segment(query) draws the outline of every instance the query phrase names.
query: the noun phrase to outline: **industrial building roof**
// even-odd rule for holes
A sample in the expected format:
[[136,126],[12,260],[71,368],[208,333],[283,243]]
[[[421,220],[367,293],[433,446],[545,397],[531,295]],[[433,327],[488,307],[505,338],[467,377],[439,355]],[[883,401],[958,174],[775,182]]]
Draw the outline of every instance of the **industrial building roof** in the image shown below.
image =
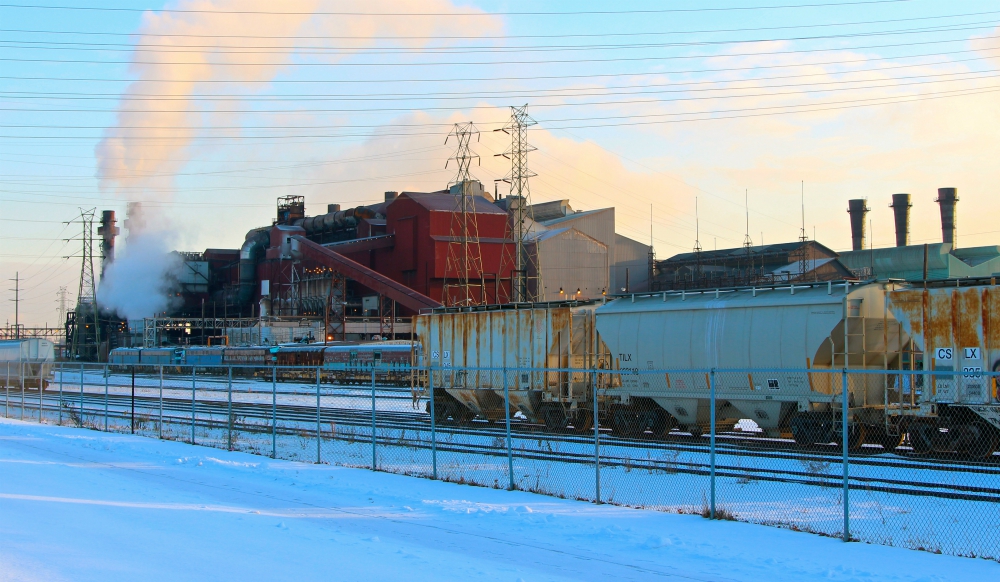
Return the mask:
[[[931,280],[972,277],[989,277],[1000,272],[1000,247],[994,246],[975,247],[955,249],[951,243],[929,244],[840,252],[840,261],[850,268],[855,270],[866,268],[872,270],[872,276],[880,278],[896,278],[910,280]],[[925,250],[926,252],[926,277],[925,274]]]
[[[399,197],[407,197],[429,211],[452,212],[457,210],[459,202],[458,197],[445,190],[431,193],[411,192],[403,192]],[[473,196],[470,211],[479,214],[494,214],[507,215],[506,211],[499,208],[485,198],[478,196]]]
[[536,221],[540,222],[546,226],[550,226],[602,213],[615,210],[612,208],[604,208],[593,210],[572,212],[566,215],[562,215],[543,220],[536,217]]

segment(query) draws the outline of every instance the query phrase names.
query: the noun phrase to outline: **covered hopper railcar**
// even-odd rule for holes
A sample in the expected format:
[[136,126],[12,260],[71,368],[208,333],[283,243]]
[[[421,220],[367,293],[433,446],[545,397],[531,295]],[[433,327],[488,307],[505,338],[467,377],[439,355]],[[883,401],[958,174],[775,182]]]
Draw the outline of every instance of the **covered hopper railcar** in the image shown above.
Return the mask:
[[48,340],[39,338],[26,338],[22,339],[0,341],[0,377],[6,386],[32,388],[45,387],[51,382],[54,357],[54,343]]
[[[760,288],[739,288],[649,295],[615,301],[597,309],[597,328],[623,371],[617,392],[620,398],[611,419],[649,426],[679,425],[695,435],[707,430],[711,418],[708,369],[715,369],[716,421],[730,424],[741,419],[751,419],[768,434],[791,436],[802,444],[836,441],[840,410],[840,369],[897,370],[907,337],[886,304],[886,291],[892,284],[861,284],[844,282]],[[848,391],[852,446],[861,446],[860,434],[867,432],[873,440],[894,447],[901,440],[900,426],[888,421],[884,411],[886,376],[873,374],[853,377]],[[663,371],[644,374],[642,370]]]

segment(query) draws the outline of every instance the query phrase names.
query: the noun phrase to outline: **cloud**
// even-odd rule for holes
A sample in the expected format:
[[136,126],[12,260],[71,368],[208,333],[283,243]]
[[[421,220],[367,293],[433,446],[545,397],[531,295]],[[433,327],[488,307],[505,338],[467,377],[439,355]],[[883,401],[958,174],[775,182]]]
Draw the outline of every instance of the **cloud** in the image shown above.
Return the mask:
[[[149,194],[172,187],[175,173],[189,161],[185,152],[202,128],[227,117],[212,111],[243,107],[238,94],[250,94],[268,88],[267,83],[302,59],[333,64],[377,43],[416,47],[428,41],[409,37],[444,38],[473,31],[483,34],[499,31],[501,24],[496,18],[472,17],[479,9],[455,6],[446,0],[368,0],[363,7],[374,16],[334,16],[320,12],[325,5],[317,0],[285,0],[277,3],[264,0],[179,0],[170,7],[181,12],[148,12],[144,17],[130,71],[137,79],[125,90],[114,126],[108,128],[95,150],[102,189],[117,189],[127,195]],[[201,91],[237,96],[216,102],[214,107],[195,101],[194,94]],[[415,12],[449,13],[451,17],[406,17]],[[237,138],[241,133],[236,129],[228,134]],[[377,16],[390,11],[397,16]]]

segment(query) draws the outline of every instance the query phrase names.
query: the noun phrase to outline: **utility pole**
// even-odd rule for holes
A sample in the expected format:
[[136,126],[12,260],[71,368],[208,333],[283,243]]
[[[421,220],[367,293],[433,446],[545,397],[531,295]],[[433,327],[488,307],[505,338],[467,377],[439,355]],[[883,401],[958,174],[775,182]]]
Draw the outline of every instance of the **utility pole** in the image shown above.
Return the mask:
[[9,280],[15,282],[15,288],[9,289],[15,293],[15,298],[12,300],[15,304],[15,339],[20,339],[19,310],[19,272],[15,272],[15,278]]

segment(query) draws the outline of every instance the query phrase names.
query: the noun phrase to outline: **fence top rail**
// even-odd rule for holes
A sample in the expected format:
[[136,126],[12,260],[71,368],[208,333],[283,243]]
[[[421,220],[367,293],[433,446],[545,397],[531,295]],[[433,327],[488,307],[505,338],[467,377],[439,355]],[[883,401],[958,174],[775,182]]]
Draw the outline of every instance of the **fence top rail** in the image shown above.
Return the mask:
[[919,370],[868,368],[800,368],[750,367],[728,368],[724,367],[706,368],[666,368],[646,369],[622,368],[514,367],[450,366],[417,366],[401,363],[380,363],[373,366],[369,363],[355,366],[331,367],[324,365],[210,364],[98,363],[74,363],[68,366],[57,362],[57,367],[70,370],[145,369],[183,370],[187,372],[203,370],[254,370],[264,372],[274,371],[285,372],[305,371],[336,372],[390,373],[399,371],[449,373],[485,372],[508,373],[593,373],[623,376],[635,375],[639,376],[671,374],[762,374],[766,373],[781,374],[836,374],[889,376],[904,375],[942,377],[1000,377],[1000,371],[981,370],[974,367],[955,370]]

